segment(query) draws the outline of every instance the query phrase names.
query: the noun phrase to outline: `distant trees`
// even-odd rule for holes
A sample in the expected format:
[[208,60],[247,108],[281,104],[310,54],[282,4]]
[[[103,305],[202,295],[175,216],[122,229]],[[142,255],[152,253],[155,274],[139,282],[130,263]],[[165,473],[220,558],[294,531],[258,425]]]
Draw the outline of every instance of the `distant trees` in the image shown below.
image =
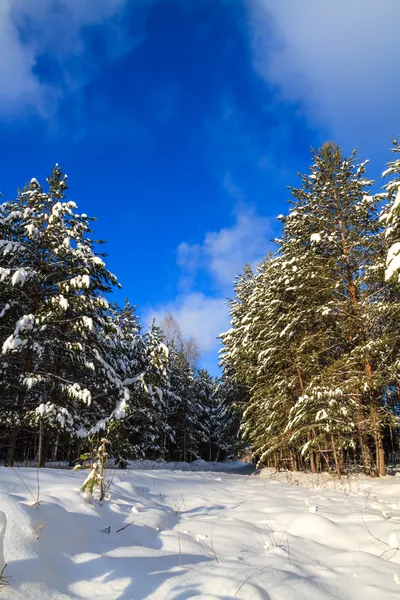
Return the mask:
[[[168,313],[161,324],[161,330],[165,333],[166,341],[169,351],[168,377],[170,386],[167,395],[169,422],[175,435],[167,440],[168,456],[173,459],[186,461],[201,458],[208,460],[216,460],[235,456],[238,445],[238,424],[235,420],[234,409],[227,396],[220,392],[220,382],[203,369],[196,370],[195,366],[199,355],[198,347],[195,339],[191,337],[187,340],[183,339],[179,325],[173,316]],[[227,440],[231,435],[228,431],[229,424],[236,422],[235,439]],[[226,431],[227,437],[223,437]]]
[[[12,200],[0,204],[0,424],[1,458],[8,464],[23,460],[37,460],[40,466],[47,460],[74,460],[91,438],[107,436],[114,457],[121,466],[133,458],[156,458],[192,460],[201,456],[207,459],[230,455],[230,446],[221,437],[212,441],[212,453],[207,445],[210,437],[210,402],[215,408],[218,383],[202,372],[195,371],[199,351],[194,338],[183,341],[178,325],[171,316],[166,318],[161,329],[154,324],[144,333],[134,308],[127,300],[122,308],[110,305],[106,297],[118,284],[116,277],[105,268],[105,254],[98,251],[101,243],[92,239],[91,218],[77,212],[75,203],[66,199],[67,178],[57,164],[48,178],[46,191],[35,178]],[[225,412],[224,398],[218,395],[222,420],[215,424],[215,431],[221,430]],[[202,382],[205,378],[211,385],[204,397]]]
[[174,346],[178,351],[183,353],[191,368],[195,370],[200,355],[200,351],[196,340],[193,335],[186,339],[183,338],[180,326],[172,314],[168,313],[165,316],[160,326],[163,333],[168,344]]
[[[276,255],[267,257],[254,274],[247,268],[236,281],[235,297],[230,304],[232,328],[222,336],[223,348],[221,361],[225,376],[235,384],[244,387],[248,396],[243,417],[242,429],[260,463],[291,469],[309,467],[312,471],[335,468],[339,476],[351,464],[360,464],[367,473],[385,475],[388,453],[397,449],[400,406],[399,332],[400,304],[399,289],[396,285],[399,267],[398,240],[399,161],[392,162],[384,175],[397,175],[380,194],[370,194],[372,182],[366,176],[366,163],[357,164],[355,152],[345,159],[337,145],[328,141],[314,154],[309,173],[300,177],[300,187],[291,189],[292,199],[288,215],[280,217],[283,225]],[[392,205],[382,206],[387,199]]]

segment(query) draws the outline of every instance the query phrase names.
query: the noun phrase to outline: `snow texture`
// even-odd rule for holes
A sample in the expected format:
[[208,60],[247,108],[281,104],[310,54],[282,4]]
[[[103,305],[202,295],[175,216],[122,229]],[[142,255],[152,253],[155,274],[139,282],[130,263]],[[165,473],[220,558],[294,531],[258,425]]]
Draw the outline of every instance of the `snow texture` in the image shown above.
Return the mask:
[[319,233],[313,233],[312,235],[311,233],[310,240],[311,242],[318,243],[321,241],[321,234]]
[[400,242],[396,242],[389,249],[386,262],[387,266],[385,273],[385,281],[389,280],[395,272],[400,271]]
[[[71,598],[113,600],[184,600],[194,598],[213,600],[354,600],[362,598],[393,600],[399,595],[400,554],[397,550],[400,533],[399,477],[337,481],[326,476],[319,479],[299,473],[276,473],[266,468],[257,477],[245,475],[246,465],[218,473],[175,470],[131,470],[110,472],[105,481],[113,477],[107,500],[100,505],[98,501],[85,502],[81,488],[88,471],[40,469],[40,505],[32,506],[36,491],[36,469],[18,469],[21,480],[12,469],[1,468],[0,504],[8,518],[3,550],[12,587],[7,589],[7,600],[65,600]],[[5,522],[0,512],[1,524]]]
[[6,516],[4,512],[0,511],[0,574],[3,570],[5,565],[4,554],[4,538],[6,530],[6,526],[7,522]]

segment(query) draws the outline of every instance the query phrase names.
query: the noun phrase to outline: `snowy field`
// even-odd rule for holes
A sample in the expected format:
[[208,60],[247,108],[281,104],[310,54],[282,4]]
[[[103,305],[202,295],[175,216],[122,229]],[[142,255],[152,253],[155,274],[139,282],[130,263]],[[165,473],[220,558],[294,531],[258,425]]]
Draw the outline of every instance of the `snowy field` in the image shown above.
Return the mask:
[[400,598],[400,551],[396,552],[400,539],[400,477],[387,477],[377,481],[364,478],[342,482],[305,477],[300,481],[295,474],[274,474],[266,469],[258,476],[245,475],[234,466],[230,471],[218,472],[151,470],[116,471],[109,491],[110,497],[101,507],[98,502],[87,503],[79,488],[88,472],[47,469],[40,470],[40,504],[32,506],[37,496],[36,469],[0,469],[0,508],[8,517],[3,550],[11,585],[0,596],[9,600],[58,600],[70,598],[113,600],[121,599],[184,600],[191,598],[230,600],[236,598],[252,600],[374,599],[387,600]]

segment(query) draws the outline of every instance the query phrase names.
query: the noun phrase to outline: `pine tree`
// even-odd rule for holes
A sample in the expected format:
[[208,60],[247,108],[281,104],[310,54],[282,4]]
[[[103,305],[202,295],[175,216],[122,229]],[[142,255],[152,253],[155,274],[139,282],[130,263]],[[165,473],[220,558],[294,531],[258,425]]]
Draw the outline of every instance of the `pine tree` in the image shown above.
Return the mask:
[[214,434],[214,442],[217,447],[217,455],[215,460],[233,459],[246,453],[246,443],[240,431],[243,409],[243,387],[234,383],[232,379],[228,379],[223,376],[216,380],[214,386],[214,421],[215,425]]
[[173,342],[169,349],[169,364],[168,368],[170,385],[168,397],[169,407],[169,423],[174,435],[174,443],[169,445],[169,457],[175,460],[182,460],[186,462],[199,457],[199,448],[203,435],[200,424],[201,420],[201,408],[194,395],[194,374],[185,355],[183,348],[177,349]]
[[106,269],[102,254],[97,253],[91,238],[90,219],[75,212],[75,202],[66,201],[67,179],[57,164],[48,180],[48,191],[44,191],[35,178],[14,200],[1,205],[0,231],[1,235],[0,256],[3,311],[8,305],[6,325],[2,327],[2,367],[4,399],[2,410],[6,412],[7,429],[9,433],[8,463],[12,464],[22,422],[31,423],[36,420],[39,426],[38,462],[42,464],[46,427],[53,429],[55,421],[75,434],[80,428],[80,413],[83,406],[94,406],[89,382],[103,379],[105,397],[113,375],[108,372],[100,341],[106,322],[108,303],[104,296],[117,284],[116,278]]
[[236,385],[241,386],[242,390],[242,402],[245,403],[248,395],[247,376],[250,367],[246,350],[248,340],[247,333],[248,325],[247,321],[248,311],[248,304],[254,285],[255,280],[253,272],[250,265],[245,265],[242,273],[234,279],[234,289],[235,297],[228,302],[231,328],[226,332],[219,335],[222,345],[220,352],[220,364],[222,368],[225,379],[234,381]]
[[213,379],[209,373],[203,369],[199,369],[195,377],[193,388],[194,399],[199,411],[199,454],[202,454],[209,461],[213,460],[213,455],[217,452],[218,432],[219,422],[217,409],[217,405],[215,399],[215,384]]
[[127,300],[122,310],[115,306],[113,319],[118,326],[119,334],[115,340],[110,340],[115,346],[115,367],[123,386],[117,404],[110,417],[106,421],[107,434],[113,449],[113,457],[124,467],[129,459],[160,456],[164,451],[165,437],[170,432],[167,420],[167,401],[169,385],[167,374],[168,350],[163,342],[161,333],[153,323],[149,331],[143,335],[134,309]]

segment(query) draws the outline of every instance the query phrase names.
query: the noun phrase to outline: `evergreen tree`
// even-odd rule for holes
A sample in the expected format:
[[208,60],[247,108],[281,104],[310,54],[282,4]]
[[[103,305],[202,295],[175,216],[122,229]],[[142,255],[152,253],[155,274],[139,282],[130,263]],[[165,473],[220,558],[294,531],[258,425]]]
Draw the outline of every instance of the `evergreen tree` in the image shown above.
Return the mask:
[[125,465],[129,459],[160,456],[164,451],[165,437],[170,432],[167,420],[167,400],[169,384],[167,376],[168,350],[162,341],[161,332],[153,325],[145,335],[141,335],[140,324],[133,308],[127,300],[123,309],[115,308],[114,321],[118,324],[119,332],[116,347],[116,368],[123,386],[123,391],[107,425],[107,435],[113,448],[113,455],[121,465]]
[[215,400],[215,384],[210,374],[205,369],[199,369],[195,377],[193,388],[194,399],[199,408],[199,442],[199,454],[203,455],[205,459],[211,461],[217,449],[218,431],[219,422],[217,410],[217,406]]
[[169,364],[168,368],[170,385],[169,394],[169,421],[171,428],[174,432],[174,443],[169,446],[169,458],[186,461],[195,459],[199,457],[199,447],[204,435],[200,424],[201,420],[202,410],[194,395],[194,374],[186,357],[183,349],[177,349],[173,342],[169,349]]
[[6,318],[2,323],[2,420],[9,435],[8,463],[12,464],[21,424],[37,421],[40,431],[38,453],[39,464],[43,459],[44,432],[48,426],[52,430],[56,422],[76,434],[81,426],[80,410],[84,406],[94,406],[89,381],[103,380],[105,396],[113,384],[105,366],[106,360],[101,353],[102,346],[100,340],[105,325],[108,303],[104,296],[117,284],[116,278],[106,269],[102,254],[97,253],[91,238],[90,219],[75,212],[75,202],[66,201],[67,179],[57,164],[48,180],[48,191],[44,191],[35,179],[20,193],[15,201],[6,202],[1,206],[0,229],[0,264],[2,283],[1,299]]

